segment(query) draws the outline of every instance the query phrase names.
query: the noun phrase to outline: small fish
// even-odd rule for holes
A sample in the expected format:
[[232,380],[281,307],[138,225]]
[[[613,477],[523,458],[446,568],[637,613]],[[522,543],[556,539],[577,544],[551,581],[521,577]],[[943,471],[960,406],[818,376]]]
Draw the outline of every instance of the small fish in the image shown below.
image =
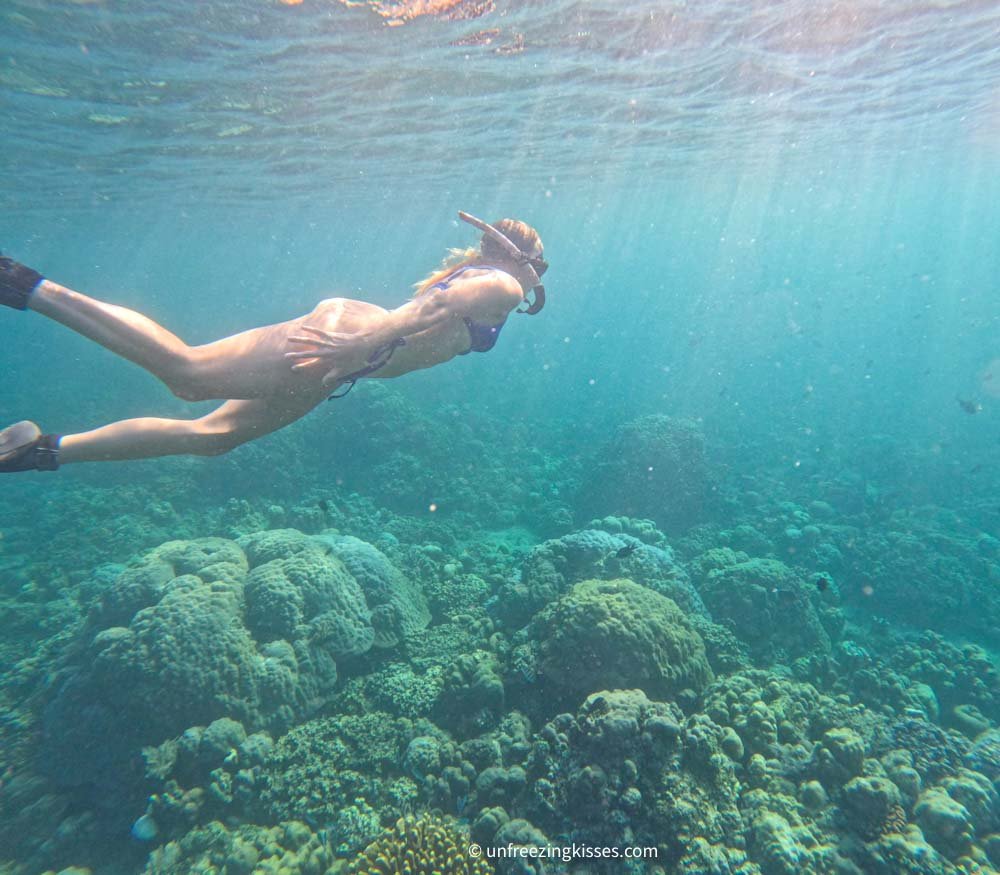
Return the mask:
[[956,400],[961,408],[966,414],[973,415],[983,410],[982,405],[972,400],[966,399],[956,396]]
[[818,591],[822,593],[826,591],[830,583],[829,579],[822,576],[818,576],[815,580],[815,585]]
[[317,503],[319,508],[325,513],[328,513],[330,509],[330,503],[325,499],[320,499]]
[[634,543],[625,546],[616,551],[614,555],[616,558],[621,559],[626,558],[634,553],[638,545]]

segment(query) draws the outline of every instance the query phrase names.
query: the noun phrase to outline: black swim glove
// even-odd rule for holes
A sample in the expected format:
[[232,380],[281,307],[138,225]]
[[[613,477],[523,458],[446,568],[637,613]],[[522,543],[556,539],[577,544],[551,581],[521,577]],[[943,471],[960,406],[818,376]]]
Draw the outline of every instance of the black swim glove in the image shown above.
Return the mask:
[[43,281],[44,277],[36,271],[7,257],[0,254],[0,304],[20,310],[25,310],[30,296],[39,283]]

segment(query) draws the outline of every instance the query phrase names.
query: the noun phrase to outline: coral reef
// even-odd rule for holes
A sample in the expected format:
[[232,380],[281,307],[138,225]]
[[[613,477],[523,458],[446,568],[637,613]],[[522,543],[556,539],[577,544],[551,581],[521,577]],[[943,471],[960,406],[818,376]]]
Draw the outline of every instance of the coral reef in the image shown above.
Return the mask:
[[[380,640],[384,645],[427,622],[426,607],[415,588],[378,551],[355,539],[333,545],[289,529],[248,536],[239,543],[217,538],[170,542],[152,551],[109,583],[85,627],[67,650],[63,668],[49,686],[43,717],[44,736],[41,763],[53,780],[63,787],[91,786],[110,801],[138,790],[133,764],[138,750],[223,718],[236,720],[249,730],[283,731],[330,699],[337,685],[337,660],[362,653]],[[359,570],[360,581],[347,570],[347,562]],[[343,548],[344,561],[333,548]]]
[[576,699],[596,689],[639,688],[656,697],[670,698],[687,689],[699,691],[713,678],[701,637],[688,623],[684,614],[672,600],[629,580],[622,579],[609,581],[589,580],[575,585],[532,620],[532,637],[538,641],[538,668],[542,682],[555,702]]
[[704,575],[700,591],[714,620],[730,627],[739,639],[748,643],[752,656],[764,662],[787,662],[811,653],[829,654],[831,650],[830,638],[820,619],[815,603],[819,595],[814,587],[808,585],[793,569],[774,559],[749,559],[711,568]]
[[371,621],[375,631],[375,645],[379,647],[391,647],[406,637],[424,628],[430,620],[430,613],[420,588],[399,571],[382,552],[372,545],[353,536],[323,534],[315,539],[325,545],[343,562],[363,591],[371,612]]
[[[298,819],[313,823],[330,825],[336,823],[345,800],[361,801],[389,823],[399,816],[401,806],[417,798],[419,778],[405,776],[402,764],[409,742],[419,735],[434,737],[441,734],[433,727],[374,712],[363,715],[346,715],[311,720],[297,726],[279,739],[262,767],[260,800],[275,820]],[[334,844],[345,841],[346,836],[334,836]],[[373,836],[364,836],[365,844]]]
[[840,550],[850,559],[844,566],[860,587],[871,586],[872,596],[866,600],[866,607],[879,616],[923,630],[930,629],[939,633],[954,630],[958,624],[964,635],[976,637],[985,644],[996,647],[1000,625],[1000,605],[991,593],[1000,577],[1000,564],[983,532],[951,513],[933,513],[933,507],[913,512],[896,514],[883,526],[842,533],[835,540],[840,544],[850,543],[850,548]]
[[594,455],[577,501],[577,508],[583,518],[598,517],[611,513],[651,519],[667,533],[680,532],[702,521],[713,492],[703,434],[696,422],[659,415],[650,415],[620,425],[605,444]]
[[[244,590],[246,626],[257,642],[288,641],[304,638],[328,652],[335,658],[363,653],[371,647],[375,638],[371,611],[362,589],[340,560],[328,554],[316,543],[295,532],[294,536],[284,538],[285,544],[266,549],[263,538],[252,536],[242,541],[253,566],[245,581]],[[273,541],[277,533],[268,532],[268,540]]]
[[167,872],[179,875],[199,875],[210,872],[224,872],[228,875],[248,875],[266,872],[294,872],[303,875],[325,875],[334,860],[328,847],[306,824],[293,821],[267,827],[246,824],[233,828],[216,821],[192,830],[179,839],[169,842],[153,850],[143,872],[147,875],[162,875]]
[[[533,549],[526,558],[519,576],[501,586],[493,611],[509,625],[517,627],[527,622],[531,616],[575,583],[590,579],[630,578],[672,599],[687,613],[706,615],[705,607],[687,579],[687,575],[658,531],[650,527],[642,533],[652,541],[660,542],[662,546],[646,543],[633,535],[615,533],[599,528],[590,528],[547,541]],[[601,521],[607,528],[620,529],[631,521],[608,518],[614,522]]]
[[493,871],[485,859],[470,857],[468,836],[462,833],[455,824],[429,815],[417,817],[408,816],[397,820],[394,826],[369,845],[357,859],[350,862],[345,871],[350,875],[389,875],[406,872],[431,872],[443,875],[487,875]]
[[[370,385],[335,428],[342,461],[354,452],[367,469],[342,465],[348,486],[316,477],[304,491],[265,471],[269,454],[252,447],[241,462],[272,486],[267,494],[229,492],[221,504],[184,495],[194,468],[178,467],[149,503],[127,484],[108,491],[87,484],[65,495],[68,511],[93,520],[75,540],[42,513],[37,538],[52,540],[51,552],[30,558],[18,550],[31,536],[9,507],[0,508],[0,617],[8,634],[0,646],[0,759],[0,869],[19,875],[47,872],[289,872],[490,871],[463,854],[467,845],[650,847],[659,855],[626,871],[654,873],[984,873],[1000,869],[1000,688],[994,654],[998,547],[983,527],[938,508],[894,510],[880,491],[846,477],[807,476],[795,489],[743,471],[738,488],[712,493],[698,427],[656,416],[621,427],[589,467],[532,445],[513,461],[480,441],[475,418],[425,416],[398,393]],[[575,871],[571,862],[497,864],[502,872]],[[587,524],[572,532],[565,496],[576,493]],[[728,515],[722,528],[704,514],[708,495]],[[276,436],[283,449],[324,431],[304,422],[304,437]],[[301,475],[303,453],[289,453],[291,477]],[[352,415],[376,417],[361,436]]]

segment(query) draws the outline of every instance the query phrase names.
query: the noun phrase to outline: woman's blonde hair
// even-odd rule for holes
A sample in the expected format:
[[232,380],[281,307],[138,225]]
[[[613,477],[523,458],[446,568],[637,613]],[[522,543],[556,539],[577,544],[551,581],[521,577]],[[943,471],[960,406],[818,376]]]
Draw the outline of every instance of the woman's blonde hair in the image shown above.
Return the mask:
[[441,265],[425,278],[414,285],[415,290],[414,297],[424,294],[435,284],[444,280],[461,268],[472,264],[480,259],[480,252],[475,248],[471,247],[464,249],[450,249]]
[[[436,284],[443,281],[462,268],[485,260],[497,260],[511,257],[491,238],[484,233],[479,248],[451,249],[440,266],[423,280],[415,284],[414,297],[422,295]],[[542,248],[540,237],[535,229],[523,222],[507,218],[494,223],[493,226],[502,233],[525,253],[541,252]]]

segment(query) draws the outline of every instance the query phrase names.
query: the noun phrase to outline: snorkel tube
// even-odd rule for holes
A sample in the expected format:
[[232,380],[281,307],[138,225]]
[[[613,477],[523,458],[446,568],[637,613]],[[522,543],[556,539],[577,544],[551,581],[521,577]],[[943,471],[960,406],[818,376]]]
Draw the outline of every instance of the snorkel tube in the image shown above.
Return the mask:
[[528,255],[524,252],[504,234],[493,226],[463,211],[459,211],[458,216],[461,220],[477,228],[503,249],[505,253],[509,256],[526,270],[532,282],[531,290],[534,294],[534,300],[530,302],[525,294],[525,301],[528,306],[516,312],[534,315],[541,311],[545,303],[545,289]]

